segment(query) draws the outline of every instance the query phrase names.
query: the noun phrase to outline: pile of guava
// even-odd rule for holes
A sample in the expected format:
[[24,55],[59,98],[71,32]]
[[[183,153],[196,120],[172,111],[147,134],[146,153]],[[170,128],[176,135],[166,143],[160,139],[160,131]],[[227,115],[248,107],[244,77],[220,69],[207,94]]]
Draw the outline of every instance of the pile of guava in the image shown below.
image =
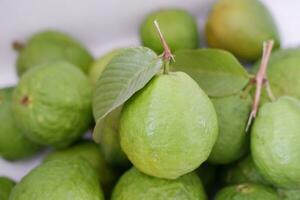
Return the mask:
[[[217,0],[211,7],[202,35],[197,16],[181,8],[165,8],[151,12],[142,19],[139,27],[141,44],[134,47],[120,46],[95,59],[83,44],[66,32],[47,30],[35,33],[28,40],[13,42],[17,54],[16,69],[19,79],[18,84],[0,89],[0,156],[8,162],[25,163],[41,154],[46,155],[41,163],[20,180],[12,180],[7,176],[0,177],[0,200],[221,200],[300,200],[300,48],[282,49],[279,32],[276,23],[267,7],[258,0]],[[208,46],[201,45],[204,38]]]

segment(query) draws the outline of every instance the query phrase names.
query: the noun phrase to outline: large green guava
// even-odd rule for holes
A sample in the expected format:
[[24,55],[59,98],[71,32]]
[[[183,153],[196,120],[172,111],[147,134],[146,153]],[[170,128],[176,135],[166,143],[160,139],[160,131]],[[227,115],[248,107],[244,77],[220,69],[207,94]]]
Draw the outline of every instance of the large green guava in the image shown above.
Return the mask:
[[251,61],[255,61],[259,59],[262,52],[263,42],[271,39],[275,41],[275,48],[280,47],[280,39],[276,25],[268,9],[258,0],[218,0],[214,5],[209,15],[205,30],[207,42],[210,47],[225,49],[231,52],[240,58]]
[[279,189],[278,192],[282,199],[285,200],[300,200],[300,192],[299,188],[298,190],[287,190]]
[[10,196],[10,200],[104,200],[103,195],[101,189],[99,180],[97,175],[89,163],[85,159],[77,158],[72,159],[64,160],[55,160],[44,163],[33,170],[27,175],[16,185],[12,191]]
[[251,134],[251,149],[254,162],[261,174],[267,181],[278,187],[289,189],[296,189],[300,187],[300,119],[300,101],[292,97],[284,96],[271,103],[267,103],[262,106],[254,123]]
[[112,200],[169,200],[206,200],[206,195],[203,188],[202,184],[200,180],[194,172],[182,176],[177,179],[173,180],[162,179],[149,176],[142,173],[133,167],[122,176],[116,186],[113,192]]
[[90,82],[83,72],[71,64],[64,62],[56,62],[39,67],[35,67],[22,76],[20,81],[14,92],[13,101],[13,112],[15,120],[19,128],[23,130],[25,135],[32,140],[43,145],[47,145],[59,148],[67,146],[79,138],[91,125],[93,120],[92,115],[91,101],[92,95],[92,87]]
[[261,185],[249,184],[245,183],[245,184],[234,185],[232,186],[228,186],[224,188],[218,192],[215,198],[215,200],[281,200],[281,199],[278,195],[275,190],[266,186]]
[[146,86],[127,101],[123,107],[120,123],[120,132],[121,146],[131,162],[141,171],[146,174],[161,178],[174,179],[195,169],[207,159],[218,136],[218,129],[217,116],[212,103],[208,97],[193,79],[183,72],[176,72],[167,74],[156,75]]
[[142,23],[140,28],[140,32],[141,40],[143,45],[150,48],[159,54],[163,52],[163,47],[160,40],[158,33],[153,23],[155,19],[158,21],[162,33],[171,50],[174,51],[181,49],[193,49],[199,47],[199,35],[196,21],[194,17],[185,10],[177,9],[166,9],[162,10],[159,10],[150,14]]
[[15,182],[10,179],[6,177],[0,177],[0,200],[9,200],[9,196],[11,191],[13,188],[15,184]]
[[208,160],[209,162],[217,164],[227,164],[237,160],[247,152],[249,145],[249,135],[245,132],[246,126],[250,112],[251,108],[252,101],[250,95],[243,97],[239,94],[228,96],[211,98],[217,113],[218,119],[219,129],[219,133],[218,138],[213,148]]
[[21,130],[16,127],[15,121],[13,117],[11,105],[12,103],[12,95],[14,88],[5,88],[0,90],[0,156],[8,160],[16,160],[28,157],[38,152],[41,147],[28,139],[24,136]]
[[19,77],[26,71],[31,68],[52,62],[61,61],[67,61],[73,64],[79,68],[85,73],[88,73],[89,67],[93,59],[89,52],[77,41],[70,36],[64,33],[56,31],[44,31],[35,34],[28,40],[24,47],[20,50],[17,61],[17,70]]

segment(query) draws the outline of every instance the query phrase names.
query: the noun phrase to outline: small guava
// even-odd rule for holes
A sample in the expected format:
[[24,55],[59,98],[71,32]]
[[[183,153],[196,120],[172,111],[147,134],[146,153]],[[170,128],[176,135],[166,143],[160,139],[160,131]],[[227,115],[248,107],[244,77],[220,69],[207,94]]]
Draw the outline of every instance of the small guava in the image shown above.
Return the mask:
[[0,177],[0,200],[9,200],[9,196],[11,191],[15,185],[15,182],[12,180],[6,177]]
[[192,78],[183,72],[173,72],[166,74],[156,75],[146,86],[127,101],[123,107],[120,123],[120,133],[121,147],[135,167],[144,173],[153,176],[161,178],[174,179],[180,176],[196,169],[207,159],[218,136],[218,124],[215,110],[209,98]]
[[112,58],[121,53],[123,49],[116,49],[107,53],[98,59],[93,62],[90,67],[88,74],[89,78],[91,81],[93,85],[95,85],[98,79],[102,73],[106,66],[111,60]]
[[184,175],[174,180],[170,180],[157,178],[146,175],[140,172],[134,167],[129,170],[121,177],[116,186],[113,192],[112,200],[161,200],[176,200],[174,199],[183,200],[207,200],[202,184],[200,180],[194,172]]
[[13,112],[15,120],[18,126],[28,138],[40,144],[52,146],[58,148],[66,147],[79,138],[91,125],[93,121],[91,104],[92,92],[92,87],[90,82],[84,73],[75,66],[66,62],[56,62],[39,67],[35,67],[22,76],[20,81],[14,92],[13,99]]
[[279,98],[275,101],[270,103],[265,103],[260,109],[257,117],[254,123],[251,134],[251,147],[252,157],[256,166],[264,178],[269,182],[278,187],[289,189],[298,189],[300,186],[300,123],[300,101],[292,97],[284,96]]
[[233,165],[228,167],[223,175],[222,180],[226,185],[248,183],[260,184],[265,185],[270,185],[261,175],[254,163],[251,156],[249,154],[248,156],[239,161]]
[[42,164],[34,169],[17,184],[12,191],[10,196],[10,200],[80,200],[103,200],[104,198],[101,189],[100,183],[97,175],[89,163],[89,162],[81,158],[72,158],[74,159],[60,160],[53,160]]
[[67,61],[73,64],[83,71],[84,73],[88,73],[89,67],[93,60],[91,55],[78,41],[74,39],[70,36],[64,33],[56,31],[43,31],[33,35],[27,42],[24,47],[20,49],[17,61],[17,71],[19,76],[29,69],[43,64],[47,64],[52,62],[63,61]]
[[215,200],[266,200],[281,200],[281,199],[278,195],[275,190],[266,186],[253,184],[247,183],[243,184],[236,185],[230,186],[228,186],[220,190],[217,194],[215,198]]
[[209,157],[208,161],[212,163],[219,164],[226,164],[231,163],[237,160],[246,153],[249,148],[249,134],[245,133],[246,126],[251,109],[252,102],[250,94],[244,97],[239,94],[229,96],[221,97],[217,97],[211,98],[217,113],[218,118],[219,130],[219,134],[216,142]]
[[159,54],[163,52],[163,47],[156,29],[153,24],[154,21],[157,20],[160,26],[161,31],[163,35],[171,50],[174,51],[181,49],[193,49],[199,47],[199,36],[196,19],[191,14],[184,10],[178,9],[164,9],[152,13],[145,18],[141,25],[140,30],[140,34],[141,40],[143,45],[150,48]]
[[208,17],[205,33],[206,35],[207,43],[210,47],[228,50],[240,58],[249,61],[255,61],[260,58],[264,41],[273,39],[275,42],[275,48],[280,47],[280,40],[278,31],[275,23],[268,9],[258,0],[218,0],[214,5]]
[[283,200],[300,200],[300,192],[299,188],[298,190],[289,190],[279,189],[278,192],[280,196]]
[[77,144],[75,144],[72,146],[66,149],[60,150],[58,150],[49,154],[44,160],[44,162],[48,162],[54,160],[66,160],[76,158],[82,158],[87,160],[91,165],[97,174],[100,179],[100,182],[105,193],[106,194],[110,193],[111,190],[117,178],[117,173],[111,169],[109,167],[105,161],[104,158],[103,154],[99,146],[93,142],[91,141],[82,141]]
[[12,112],[12,95],[14,88],[8,88],[0,89],[0,156],[8,160],[16,160],[25,158],[31,156],[36,153],[40,150],[41,146],[36,144],[25,137],[21,130],[17,128]]

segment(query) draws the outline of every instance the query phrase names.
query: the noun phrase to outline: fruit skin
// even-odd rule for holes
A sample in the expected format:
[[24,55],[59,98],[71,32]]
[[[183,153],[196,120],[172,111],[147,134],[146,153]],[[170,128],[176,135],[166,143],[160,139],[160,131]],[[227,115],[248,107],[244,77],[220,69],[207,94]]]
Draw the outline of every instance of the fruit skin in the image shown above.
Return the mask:
[[6,177],[0,177],[0,199],[3,200],[7,200],[9,199],[9,195],[11,191],[15,184],[15,182],[10,179]]
[[62,61],[67,61],[75,65],[79,68],[85,73],[88,73],[89,67],[93,59],[90,53],[77,41],[70,36],[62,32],[54,31],[43,31],[33,35],[28,41],[25,45],[25,47],[20,50],[17,61],[17,71],[19,76],[23,75],[25,71],[26,71],[34,67],[53,62]]
[[270,185],[261,175],[259,171],[257,169],[250,155],[248,155],[248,156],[239,161],[235,164],[227,168],[225,173],[223,175],[223,181],[226,185],[231,184],[235,184],[250,183],[266,185]]
[[120,130],[121,147],[135,167],[144,173],[153,176],[161,178],[174,179],[195,169],[207,159],[215,142],[218,135],[218,125],[216,113],[212,104],[207,96],[193,79],[183,72],[174,72],[167,75],[156,75],[143,89],[138,92],[126,102],[121,113]]
[[80,158],[75,158],[70,160],[55,160],[47,162],[41,165],[34,169],[20,181],[12,191],[10,196],[10,200],[79,200],[104,200],[103,195],[100,186],[99,180],[97,177],[97,175],[90,165],[86,160]]
[[91,80],[92,84],[95,85],[99,77],[102,73],[106,66],[111,60],[112,58],[121,53],[123,49],[116,49],[107,53],[98,59],[93,62],[90,67],[88,75],[90,80]]
[[14,117],[19,128],[23,130],[25,135],[32,140],[40,144],[52,146],[58,148],[66,147],[76,140],[89,128],[92,123],[92,110],[91,106],[92,90],[91,84],[87,77],[76,67],[71,64],[64,62],[57,62],[34,68],[24,74],[14,92],[13,101],[13,111]]
[[17,128],[15,121],[13,117],[11,105],[12,103],[12,95],[14,88],[12,87],[10,88],[6,88],[0,89],[0,156],[8,160],[16,160],[28,157],[36,153],[40,150],[41,146],[34,143],[28,139],[24,136],[20,129]]
[[218,192],[215,198],[215,200],[255,200],[279,200],[281,199],[274,190],[268,187],[261,185],[250,184],[246,183],[247,184],[242,184],[238,185],[230,186],[224,188]]
[[249,145],[249,135],[245,131],[247,122],[251,108],[252,103],[251,96],[241,97],[241,93],[229,96],[216,98],[211,98],[217,113],[218,118],[219,130],[219,134],[216,142],[209,157],[208,161],[212,163],[219,164],[227,164],[237,160],[247,152]]
[[142,23],[140,29],[140,34],[141,40],[143,45],[152,49],[159,54],[163,52],[163,47],[161,44],[159,36],[157,31],[153,23],[155,19],[158,21],[161,30],[167,43],[172,51],[175,51],[181,49],[193,49],[199,47],[199,35],[196,21],[194,17],[185,10],[177,9],[167,9],[163,10],[159,10],[148,15]]
[[162,179],[148,176],[140,172],[135,168],[133,167],[122,176],[116,186],[113,192],[112,200],[168,200],[178,199],[183,200],[206,200],[206,196],[202,185],[200,180],[194,172],[185,175],[177,179],[173,180]]
[[289,189],[296,189],[300,187],[300,145],[299,147],[300,139],[300,102],[295,98],[284,96],[271,103],[267,103],[262,106],[252,128],[251,137],[251,149],[254,162],[263,177],[269,182],[278,187]]
[[111,189],[113,185],[117,178],[116,173],[117,172],[112,171],[107,164],[104,159],[103,153],[98,145],[91,141],[82,141],[66,149],[56,151],[49,154],[44,160],[44,162],[48,162],[54,160],[68,160],[76,158],[82,158],[89,162],[97,174],[100,179],[100,182],[104,191],[107,193],[110,192]]
[[275,23],[268,9],[258,0],[219,0],[214,5],[208,17],[205,32],[207,43],[210,47],[224,49],[230,51],[240,58],[249,61],[255,61],[260,58],[264,41],[273,39],[275,43],[274,48],[278,48],[280,45],[280,40],[278,31]]

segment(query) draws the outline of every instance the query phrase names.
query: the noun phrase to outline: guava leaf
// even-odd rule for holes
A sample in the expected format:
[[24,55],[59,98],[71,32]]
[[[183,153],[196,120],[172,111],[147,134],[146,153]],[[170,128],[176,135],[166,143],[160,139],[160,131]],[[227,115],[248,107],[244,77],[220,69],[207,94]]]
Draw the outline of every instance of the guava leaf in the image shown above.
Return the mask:
[[235,57],[230,53],[226,51],[217,49],[200,49],[196,50],[180,50],[175,53],[175,61],[172,65],[172,71],[182,71],[190,75],[209,96],[225,96],[230,95],[236,93],[240,91],[246,86],[250,79],[250,75],[248,73]]
[[[162,60],[153,51],[148,48],[144,47],[139,47],[135,48],[130,48],[123,51],[119,55],[115,56],[107,66],[98,80],[95,87],[93,101],[93,113],[99,128],[102,119],[109,113],[116,108],[121,105],[125,102],[136,92],[145,86],[157,72],[161,69],[162,65]],[[95,140],[97,141],[98,136],[94,135]],[[96,130],[95,134],[98,134]]]

